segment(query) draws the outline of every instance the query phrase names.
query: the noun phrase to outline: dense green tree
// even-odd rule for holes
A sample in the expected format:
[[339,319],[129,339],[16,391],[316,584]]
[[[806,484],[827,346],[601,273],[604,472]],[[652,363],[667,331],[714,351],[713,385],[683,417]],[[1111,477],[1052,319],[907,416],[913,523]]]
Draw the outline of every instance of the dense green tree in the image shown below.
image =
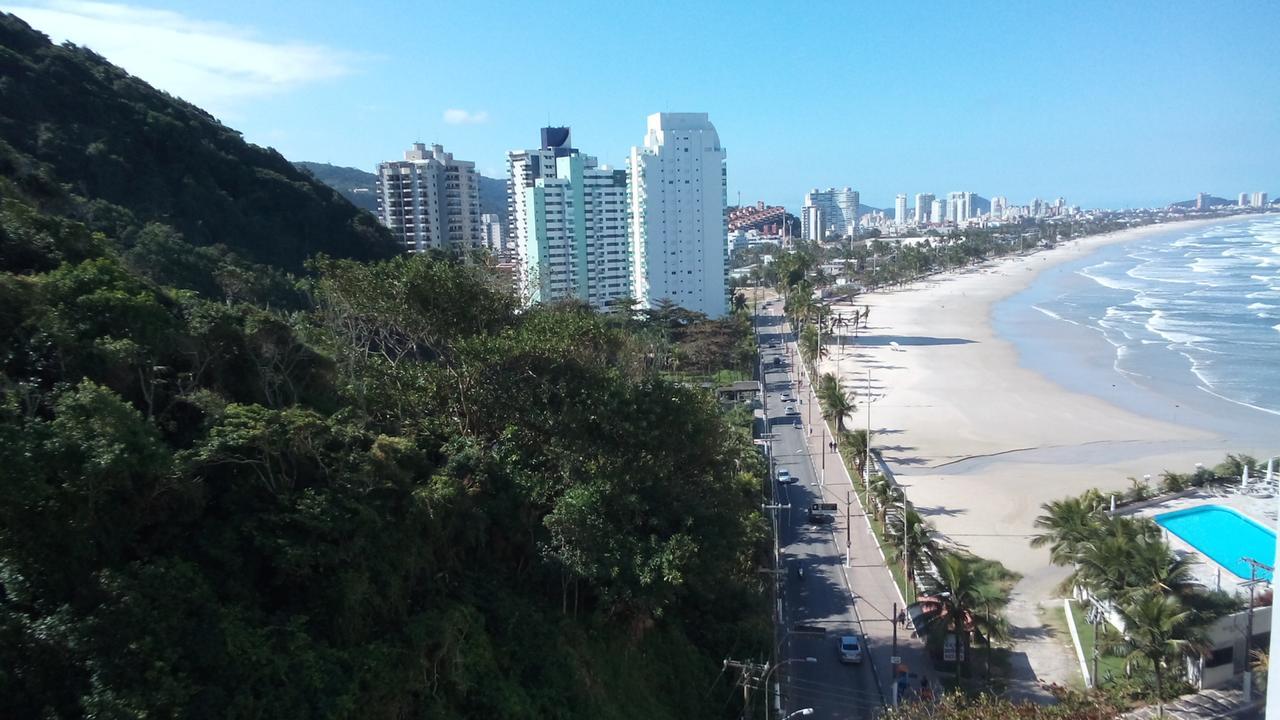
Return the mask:
[[1155,697],[1159,716],[1164,717],[1164,682],[1172,664],[1178,663],[1187,655],[1204,651],[1207,645],[1203,621],[1175,597],[1156,591],[1143,591],[1131,596],[1116,608],[1126,629],[1121,640],[1109,650],[1124,657],[1130,662],[1141,659],[1149,663],[1155,677]]

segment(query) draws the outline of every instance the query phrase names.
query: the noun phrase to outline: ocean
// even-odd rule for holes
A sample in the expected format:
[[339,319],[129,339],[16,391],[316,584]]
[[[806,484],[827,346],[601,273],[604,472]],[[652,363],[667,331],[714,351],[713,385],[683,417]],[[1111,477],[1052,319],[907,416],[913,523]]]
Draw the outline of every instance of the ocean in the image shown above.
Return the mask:
[[[1047,269],[1028,288],[996,304],[992,313],[996,331],[1016,345],[1022,364],[1073,390],[1091,393],[1144,415],[1209,429],[1245,445],[1242,450],[1280,452],[1280,216],[1270,214],[1189,229],[1177,227],[1127,243],[1105,246],[1082,258]],[[1063,347],[1093,347],[1092,351],[1063,352]]]

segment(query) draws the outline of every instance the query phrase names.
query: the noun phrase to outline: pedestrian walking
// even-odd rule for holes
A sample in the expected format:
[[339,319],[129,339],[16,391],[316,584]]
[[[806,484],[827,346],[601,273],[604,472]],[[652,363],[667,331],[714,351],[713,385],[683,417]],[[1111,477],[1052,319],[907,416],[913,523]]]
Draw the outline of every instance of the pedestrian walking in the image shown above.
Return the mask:
[[897,621],[899,625],[905,628],[907,625],[907,615],[904,609],[899,611]]

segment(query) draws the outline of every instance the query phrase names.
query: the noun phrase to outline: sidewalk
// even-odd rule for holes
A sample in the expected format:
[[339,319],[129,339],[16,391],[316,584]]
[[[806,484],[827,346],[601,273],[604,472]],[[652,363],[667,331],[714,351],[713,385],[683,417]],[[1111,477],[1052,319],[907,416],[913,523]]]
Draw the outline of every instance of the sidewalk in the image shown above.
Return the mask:
[[[866,640],[869,655],[887,702],[892,703],[891,682],[895,675],[891,659],[895,636],[894,607],[904,609],[905,601],[889,570],[886,557],[873,532],[862,504],[839,452],[830,450],[826,445],[833,437],[829,426],[820,416],[820,407],[807,371],[799,360],[798,348],[794,342],[788,342],[797,360],[792,366],[798,382],[804,385],[799,392],[806,406],[803,416],[807,421],[812,410],[814,417],[806,441],[815,475],[823,478],[822,495],[828,501],[848,506],[849,527],[844,516],[838,517],[833,530],[836,547],[844,548],[848,538],[851,560],[846,563],[845,576]],[[897,626],[896,631],[897,655],[910,673],[917,676],[910,689],[913,694],[918,690],[921,674],[937,687],[937,678],[922,640],[913,636],[913,628]],[[790,323],[784,326],[790,336]]]

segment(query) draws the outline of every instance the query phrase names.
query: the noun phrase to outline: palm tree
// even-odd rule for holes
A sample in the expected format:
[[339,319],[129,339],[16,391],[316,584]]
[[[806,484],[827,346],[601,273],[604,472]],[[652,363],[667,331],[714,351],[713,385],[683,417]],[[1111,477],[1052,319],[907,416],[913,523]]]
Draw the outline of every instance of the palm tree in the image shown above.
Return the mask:
[[853,453],[857,472],[859,478],[865,477],[865,472],[867,460],[867,435],[864,429],[838,433],[840,446]]
[[1156,592],[1139,592],[1117,608],[1124,625],[1124,637],[1108,649],[1129,661],[1146,659],[1153,667],[1159,716],[1163,717],[1163,680],[1171,660],[1177,661],[1191,654],[1205,651],[1207,647],[1204,625],[1195,612],[1185,606],[1178,598]]
[[[989,637],[1002,635],[1004,624],[998,613],[1008,602],[1008,596],[994,565],[975,557],[953,552],[941,552],[934,555],[933,562],[938,574],[939,592],[918,600],[927,631],[935,641],[944,640],[947,635],[957,636],[957,644],[967,643],[974,632],[979,632]],[[957,676],[960,670],[959,655],[962,648],[957,647]],[[998,612],[996,618],[989,617],[994,609]]]
[[870,478],[867,491],[870,498],[874,501],[877,518],[883,523],[885,518],[885,513],[892,499],[892,486],[884,475],[877,473]]
[[912,562],[922,557],[938,554],[939,548],[934,535],[935,529],[915,510],[908,507],[905,514],[905,535],[903,523],[894,522],[884,529],[886,538],[893,548],[893,562],[902,562],[904,569],[904,576],[914,589],[915,583],[915,574]]
[[1101,516],[1099,512],[1101,506],[1093,503],[1084,496],[1061,499],[1040,505],[1044,513],[1035,519],[1034,526],[1045,531],[1031,539],[1031,546],[1037,548],[1050,546],[1051,562],[1058,565],[1069,565],[1075,562],[1079,545],[1097,536]]
[[1269,672],[1269,651],[1262,649],[1253,649],[1250,654],[1250,667],[1252,671],[1258,679],[1258,685],[1259,689],[1265,691]]
[[816,392],[823,409],[823,418],[829,422],[834,420],[837,425],[837,434],[845,433],[844,419],[857,409],[851,394],[845,391],[838,377],[831,373],[825,373],[819,377],[818,387]]
[[1084,587],[1104,600],[1123,602],[1135,593],[1145,591],[1183,594],[1195,587],[1189,559],[1176,557],[1160,537],[1159,527],[1147,519],[1109,518],[1100,525],[1097,536],[1077,546],[1076,565],[1071,581]]

